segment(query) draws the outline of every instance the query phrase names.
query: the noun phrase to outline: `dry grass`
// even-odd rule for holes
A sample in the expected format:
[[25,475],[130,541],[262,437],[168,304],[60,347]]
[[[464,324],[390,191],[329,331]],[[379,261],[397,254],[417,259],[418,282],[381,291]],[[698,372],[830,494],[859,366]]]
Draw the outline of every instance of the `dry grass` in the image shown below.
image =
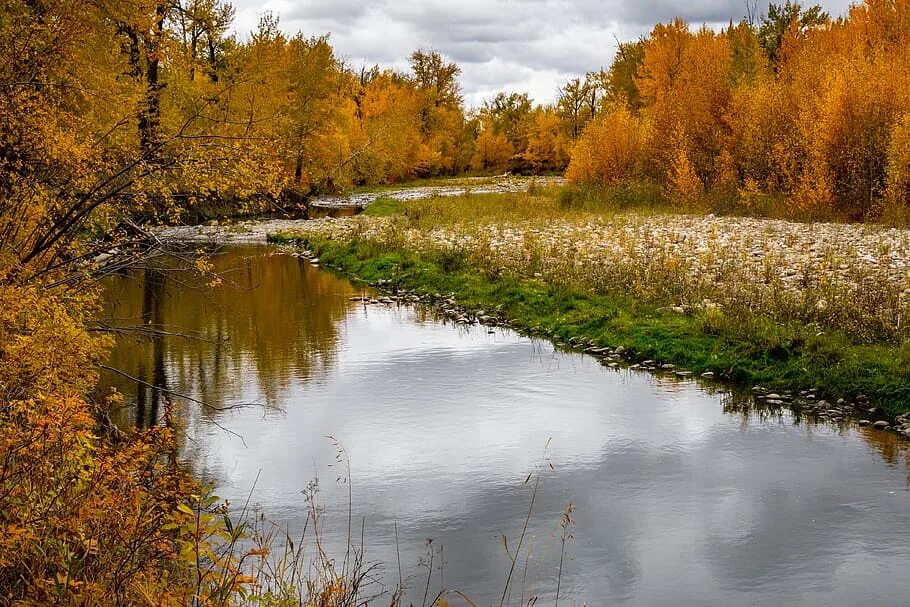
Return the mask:
[[367,240],[383,247],[409,249],[443,259],[463,260],[483,274],[538,277],[553,285],[587,289],[597,293],[618,293],[661,304],[681,313],[702,308],[733,318],[743,314],[816,325],[819,331],[835,329],[862,343],[901,342],[908,336],[906,320],[910,311],[910,231],[867,225],[804,223],[760,219],[578,209],[561,207],[557,188],[533,189],[528,193],[434,198],[401,203],[399,213],[382,218],[359,217],[343,221],[317,221],[295,226],[295,233],[342,240]]

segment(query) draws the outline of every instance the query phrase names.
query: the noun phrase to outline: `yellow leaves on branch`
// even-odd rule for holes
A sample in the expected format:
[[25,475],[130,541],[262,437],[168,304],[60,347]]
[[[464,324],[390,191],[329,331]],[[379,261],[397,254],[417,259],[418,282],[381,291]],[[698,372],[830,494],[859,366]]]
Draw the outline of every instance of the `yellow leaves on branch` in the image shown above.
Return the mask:
[[56,392],[84,394],[95,386],[96,376],[86,368],[101,358],[111,343],[109,337],[88,334],[83,325],[96,307],[93,293],[73,294],[64,299],[54,297],[36,288],[0,285],[0,361],[8,364],[0,364],[0,393],[25,397]]

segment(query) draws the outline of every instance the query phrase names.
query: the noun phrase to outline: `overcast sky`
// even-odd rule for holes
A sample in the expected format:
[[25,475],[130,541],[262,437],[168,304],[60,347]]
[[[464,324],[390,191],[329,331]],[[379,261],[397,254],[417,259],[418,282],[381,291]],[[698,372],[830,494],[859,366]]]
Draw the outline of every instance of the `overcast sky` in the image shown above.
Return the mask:
[[[461,80],[465,101],[475,107],[501,90],[527,92],[539,104],[553,101],[558,87],[569,78],[609,64],[616,49],[616,40],[628,41],[648,32],[655,23],[680,16],[692,24],[717,26],[744,17],[746,0],[347,0],[231,0],[236,9],[235,29],[242,37],[255,28],[263,11],[272,11],[280,17],[282,29],[291,35],[300,31],[308,36],[329,33],[337,55],[356,69],[365,64],[407,69],[407,57],[417,47],[436,50],[462,66]],[[834,16],[845,12],[851,0],[821,0],[820,4]]]

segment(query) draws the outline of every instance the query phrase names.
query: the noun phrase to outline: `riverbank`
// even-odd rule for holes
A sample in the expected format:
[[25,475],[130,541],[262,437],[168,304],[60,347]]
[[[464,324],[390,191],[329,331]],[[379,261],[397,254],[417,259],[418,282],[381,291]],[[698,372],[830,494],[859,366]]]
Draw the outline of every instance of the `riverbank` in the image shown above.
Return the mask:
[[450,299],[479,320],[505,322],[520,330],[600,354],[612,354],[633,365],[722,378],[747,386],[773,404],[786,404],[836,420],[851,418],[884,422],[910,434],[906,418],[894,419],[910,410],[910,350],[902,318],[906,318],[910,238],[905,231],[857,225],[807,224],[752,219],[587,211],[560,207],[557,189],[521,194],[459,197],[451,200],[380,201],[366,217],[298,224],[275,235],[272,241],[301,243],[325,264],[364,281],[418,294],[451,307]]

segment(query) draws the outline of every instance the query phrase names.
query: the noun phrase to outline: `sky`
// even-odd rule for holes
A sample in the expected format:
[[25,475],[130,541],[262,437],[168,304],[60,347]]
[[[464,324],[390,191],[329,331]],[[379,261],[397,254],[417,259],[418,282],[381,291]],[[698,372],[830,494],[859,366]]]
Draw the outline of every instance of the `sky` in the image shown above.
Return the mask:
[[[306,36],[328,34],[337,55],[353,68],[376,65],[406,70],[408,56],[417,48],[438,51],[462,68],[461,83],[466,104],[475,108],[501,91],[526,92],[537,103],[553,102],[560,86],[570,78],[610,65],[618,41],[631,41],[650,31],[654,24],[680,16],[691,24],[718,27],[745,17],[747,0],[517,0],[265,0],[231,0],[236,9],[235,32],[243,38],[256,28],[261,13],[270,11],[279,16],[281,28],[290,35],[302,31]],[[844,14],[851,0],[822,0],[818,3],[833,16]]]

